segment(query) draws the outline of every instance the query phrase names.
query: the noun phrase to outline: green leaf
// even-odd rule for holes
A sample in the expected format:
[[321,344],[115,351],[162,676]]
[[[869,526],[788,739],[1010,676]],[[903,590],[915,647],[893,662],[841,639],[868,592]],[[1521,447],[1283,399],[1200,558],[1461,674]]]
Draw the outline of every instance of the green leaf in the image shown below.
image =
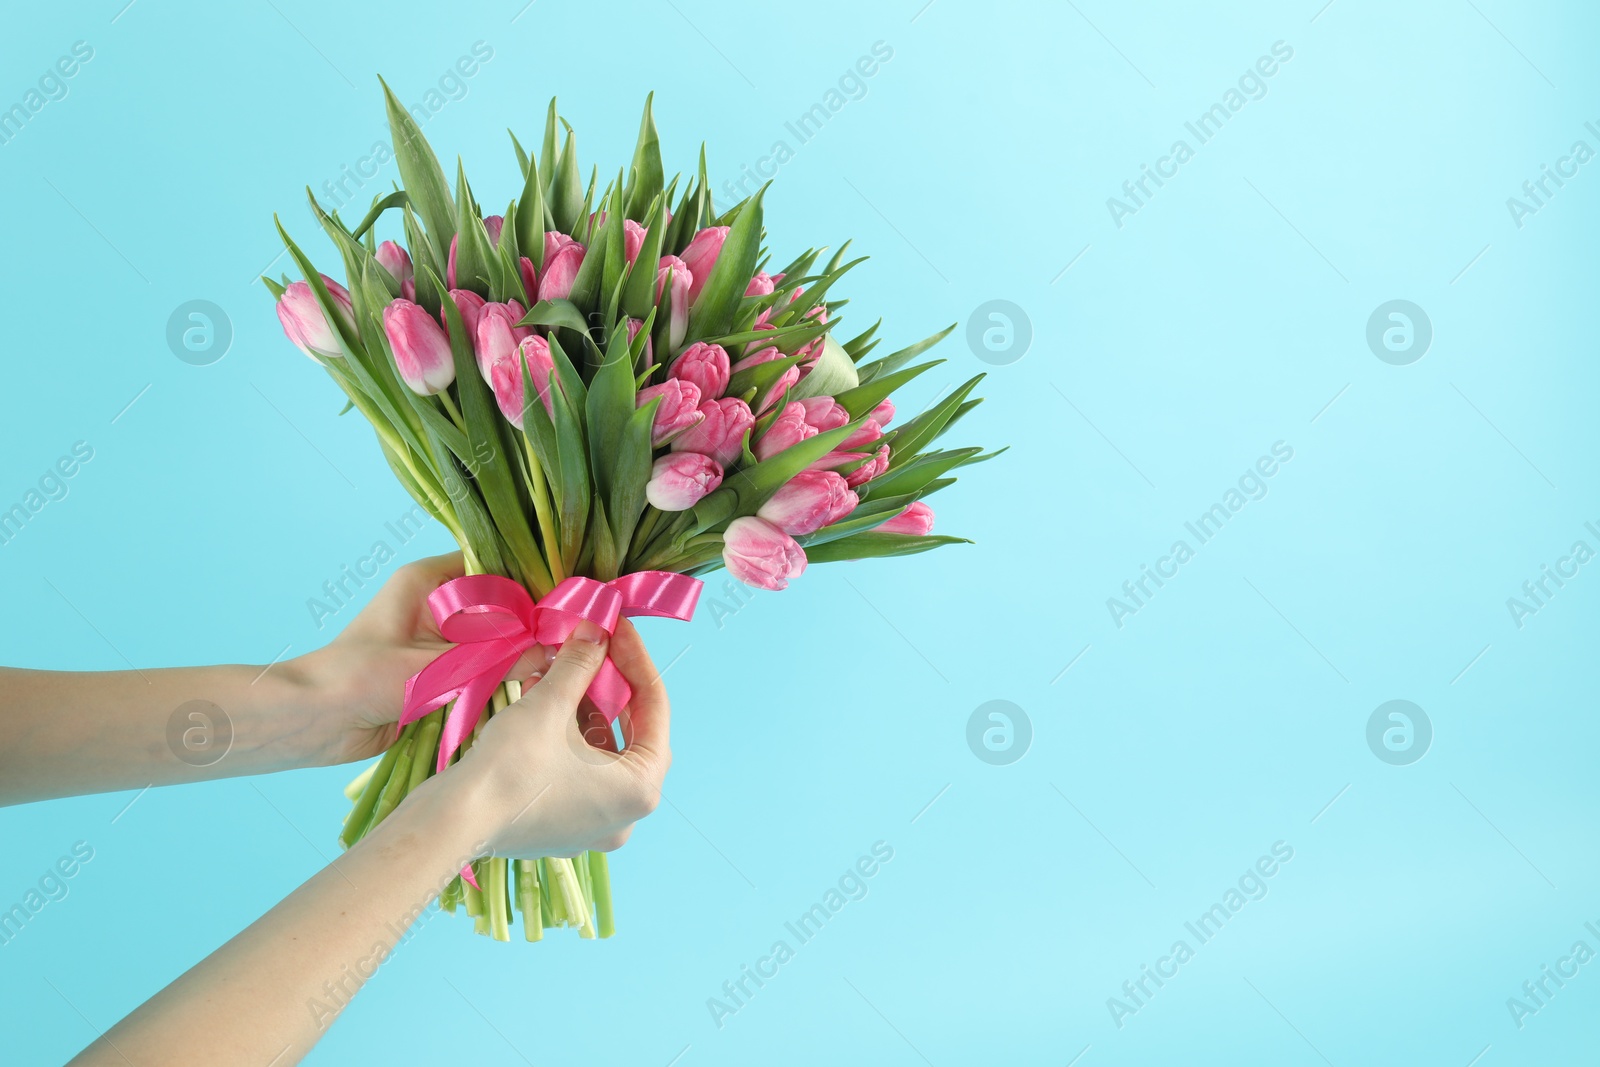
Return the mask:
[[654,199],[661,193],[664,177],[658,135],[652,114],[653,92],[647,95],[631,169],[631,177],[626,202],[627,217],[642,223]]
[[661,398],[657,397],[642,407],[635,410],[629,418],[620,442],[618,452],[612,464],[609,515],[614,540],[620,555],[632,543],[634,531],[646,503],[645,490],[652,472],[653,456],[651,440],[654,417]]
[[556,137],[558,120],[557,99],[552,97],[548,106],[545,126],[537,165],[538,171],[549,179],[554,175],[558,160]]
[[[518,202],[516,222],[516,234],[518,247],[521,253],[532,261],[537,270],[542,271],[544,266],[545,203],[539,167],[529,158],[524,162],[525,180],[522,194]],[[518,150],[521,156],[520,144]]]
[[434,243],[442,248],[447,248],[455,219],[455,207],[440,164],[410,113],[380,78],[383,87],[394,152],[409,204],[415,207]]
[[597,493],[613,500],[614,478],[628,422],[635,412],[634,382],[625,333],[613,341],[603,363],[590,383],[586,406],[589,452],[593,465]]
[[835,396],[836,402],[845,407],[853,418],[866,415],[895,390],[928,370],[945,362],[943,359],[930,361],[889,375],[879,377],[855,388]]
[[472,290],[495,296],[491,290],[501,281],[493,247],[478,211],[474,204],[463,168],[458,158],[457,200],[458,204],[455,288]]
[[567,300],[553,300],[536,303],[519,322],[519,326],[536,326],[541,325],[563,327],[583,332],[587,330],[587,324],[583,314],[576,305]]
[[909,555],[951,544],[971,544],[970,540],[956,537],[936,535],[919,536],[868,531],[828,542],[806,550],[808,562],[816,564],[839,561]]
[[952,324],[943,330],[914,344],[859,368],[860,379],[863,385],[870,383],[881,375],[893,372],[939,342],[956,328],[956,324]]
[[594,572],[603,580],[611,580],[618,576],[621,562],[615,539],[609,525],[602,495],[597,492],[593,501],[593,519],[590,536],[594,557]]
[[962,385],[932,408],[898,427],[896,447],[891,451],[890,470],[909,463],[921,450],[937,438],[963,409],[968,410],[966,398],[985,375],[979,374]]
[[643,320],[656,305],[656,277],[667,229],[665,222],[666,200],[662,198],[653,202],[654,209],[648,217],[645,239],[629,273],[623,296],[623,309],[629,317]]
[[764,185],[754,196],[745,202],[731,226],[716,263],[692,307],[686,343],[729,332],[735,311],[754,272],[760,249],[763,216],[762,199],[768,186]]
[[583,213],[584,194],[578,167],[575,132],[568,126],[566,140],[553,176],[549,204],[557,231],[571,233]]
[[[772,360],[738,371],[731,375],[725,396],[742,397],[754,390],[754,400],[760,401],[789,368],[798,364],[803,356],[789,356]],[[749,404],[754,410],[760,404],[753,402]]]
[[[589,470],[589,460],[582,422],[574,401],[582,395],[570,396],[568,388],[553,388],[551,392],[559,469],[560,533],[564,570],[568,575],[577,573],[577,566],[585,541],[585,533],[589,518],[592,487]],[[557,358],[558,369],[563,362],[572,369],[564,354]],[[559,346],[552,342],[552,355],[559,351]]]
[[810,372],[792,388],[790,400],[827,395],[845,395],[859,384],[856,369],[847,352],[830,336],[825,337],[823,351]]
[[[626,265],[625,252],[624,217],[621,207],[623,200],[623,179],[620,171],[615,184],[610,187],[605,200],[606,218],[604,224],[605,242],[604,268],[601,275],[600,292],[608,296],[619,291]],[[615,319],[608,309],[607,326],[613,325]]]
[[391,193],[376,202],[353,232],[353,236],[358,239],[362,237],[375,225],[377,221],[387,210],[404,205],[408,202],[408,195],[403,190]]
[[983,454],[980,448],[969,447],[922,454],[887,472],[857,490],[863,500],[920,492],[933,481],[940,478],[949,471],[968,464],[984,461],[1000,453]]
[[586,314],[596,310],[602,290],[601,283],[606,264],[606,247],[611,232],[609,227],[602,227],[588,246],[568,297],[569,301]]

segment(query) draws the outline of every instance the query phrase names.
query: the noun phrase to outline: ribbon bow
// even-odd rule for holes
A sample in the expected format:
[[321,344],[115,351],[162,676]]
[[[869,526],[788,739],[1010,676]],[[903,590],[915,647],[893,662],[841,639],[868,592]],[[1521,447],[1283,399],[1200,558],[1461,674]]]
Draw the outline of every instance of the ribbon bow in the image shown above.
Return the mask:
[[[536,644],[555,646],[567,640],[580,621],[590,621],[611,635],[621,616],[656,616],[688,621],[692,618],[703,582],[687,575],[661,571],[630,572],[607,583],[584,577],[568,577],[537,603],[519,583],[496,575],[469,575],[447,582],[429,595],[428,604],[444,638],[456,644],[407,681],[400,724],[401,728],[453,700],[455,705],[446,718],[440,734],[437,769],[442,772],[480,719],[492,693],[526,650]],[[610,723],[621,713],[632,693],[629,685],[608,655],[586,693]]]

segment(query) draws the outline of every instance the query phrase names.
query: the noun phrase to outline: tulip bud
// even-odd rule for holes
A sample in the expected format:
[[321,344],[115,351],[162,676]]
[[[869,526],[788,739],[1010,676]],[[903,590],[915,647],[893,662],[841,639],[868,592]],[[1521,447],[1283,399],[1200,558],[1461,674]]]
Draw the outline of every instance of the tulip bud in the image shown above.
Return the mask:
[[917,501],[889,520],[875,528],[880,532],[923,536],[930,533],[934,524],[934,513],[927,504]]
[[756,274],[747,286],[745,297],[770,295],[775,289],[775,280],[764,271]]
[[523,428],[526,399],[521,365],[526,361],[535,389],[547,412],[553,416],[553,401],[550,395],[551,377],[554,367],[553,360],[546,339],[536,336],[531,336],[522,340],[512,356],[489,365],[486,377],[502,413],[519,431]]
[[655,460],[646,489],[646,498],[651,505],[665,512],[682,512],[692,507],[721,484],[723,473],[721,465],[709,456],[694,452],[671,452]]
[[386,240],[380,244],[375,254],[376,262],[402,287],[413,280],[414,274],[412,261],[404,248],[392,240]]
[[848,411],[830,396],[810,397],[797,402],[805,407],[805,420],[820,433],[847,425],[851,420]]
[[[642,320],[630,317],[625,320],[627,335],[630,346],[634,344],[643,325]],[[653,366],[653,339],[647,335],[644,350],[644,364]]]
[[847,451],[861,450],[883,436],[883,429],[870,417],[858,427],[839,444],[838,449]]
[[751,449],[758,460],[765,460],[804,440],[817,434],[817,429],[805,422],[805,408],[798,402],[788,403]]
[[491,246],[498,248],[504,221],[503,216],[491,215],[482,220],[490,241]]
[[844,477],[833,471],[803,470],[783,486],[757,511],[757,516],[774,524],[792,536],[805,536],[842,519],[858,506],[858,495],[848,487]]
[[[450,289],[448,294],[456,306],[464,325],[469,344],[475,344],[480,313],[487,302],[485,298],[470,290]],[[448,336],[449,320],[442,308],[440,315]]]
[[514,325],[522,318],[524,311],[520,304],[514,300],[507,303],[486,302],[479,312],[474,349],[481,375],[486,382],[491,382],[490,370],[494,365],[510,361],[512,354],[523,340],[533,335],[531,329]]
[[743,400],[736,398],[723,398],[702,402],[698,410],[703,419],[673,439],[671,446],[672,450],[701,453],[714,459],[723,467],[731,466],[742,456],[744,438],[754,424],[755,417]]
[[539,287],[539,301],[567,299],[586,254],[586,247],[564,234],[551,231],[544,234],[544,261],[543,274]]
[[888,469],[890,454],[889,446],[881,446],[865,464],[846,475],[846,482],[851,488],[855,488],[879,476]]
[[[344,352],[340,342],[318,303],[315,294],[307,282],[290,283],[276,304],[277,315],[287,337],[308,356],[326,358],[342,357]],[[350,331],[356,330],[350,293],[332,279],[323,274],[322,279],[341,318]]]
[[641,408],[657,397],[661,398],[655,413],[652,426],[652,448],[662,447],[683,432],[701,421],[703,416],[698,409],[701,403],[699,388],[690,382],[670,377],[666,382],[637,391],[636,406]]
[[647,234],[647,229],[634,220],[624,220],[624,242],[625,260],[628,266],[633,266],[645,241]]
[[436,394],[446,389],[455,378],[455,367],[449,341],[444,331],[428,313],[415,303],[402,299],[391,302],[383,311],[383,325],[401,378],[412,391],[424,396]]
[[713,270],[730,230],[729,226],[714,226],[698,231],[680,256],[694,279],[689,292],[689,299],[691,303],[697,299]]
[[743,516],[732,521],[724,534],[723,560],[732,576],[745,584],[764,589],[779,590],[786,588],[788,580],[800,576],[806,568],[806,559],[803,549],[788,534],[767,520],[753,516]]
[[522,256],[519,260],[519,273],[527,299],[531,304],[537,302],[539,298],[538,294],[537,271],[530,257]]
[[886,397],[870,412],[870,418],[881,427],[888,427],[895,414],[895,405]]
[[730,360],[723,346],[697,341],[682,353],[670,366],[668,376],[695,383],[703,399],[714,399],[722,396],[726,389],[730,375]]
[[[799,366],[791,365],[785,369],[763,395],[757,398],[754,411],[758,415],[765,414],[800,378]],[[771,361],[785,358],[780,350],[774,346],[769,346],[754,354],[744,358],[732,365],[731,370],[735,374],[741,371]]]
[[659,260],[657,280],[657,301],[659,305],[670,277],[668,349],[676,350],[686,336],[689,311],[693,291],[694,273],[683,260],[672,256],[664,256]]

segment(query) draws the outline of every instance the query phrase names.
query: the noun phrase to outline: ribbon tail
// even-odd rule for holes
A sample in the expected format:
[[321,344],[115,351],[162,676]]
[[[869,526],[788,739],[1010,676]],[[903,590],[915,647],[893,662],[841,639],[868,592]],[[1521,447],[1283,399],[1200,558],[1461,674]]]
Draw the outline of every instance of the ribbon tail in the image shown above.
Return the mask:
[[614,722],[631,699],[631,687],[608,655],[603,662],[595,678],[591,681],[586,694],[605,716],[608,723]]

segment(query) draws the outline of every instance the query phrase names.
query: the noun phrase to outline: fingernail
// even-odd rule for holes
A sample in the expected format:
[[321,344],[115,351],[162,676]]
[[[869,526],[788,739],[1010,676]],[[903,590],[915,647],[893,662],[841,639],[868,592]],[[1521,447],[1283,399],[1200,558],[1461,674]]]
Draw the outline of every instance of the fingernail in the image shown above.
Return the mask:
[[596,645],[601,645],[605,643],[608,636],[605,630],[596,624],[588,620],[580,620],[568,639]]

